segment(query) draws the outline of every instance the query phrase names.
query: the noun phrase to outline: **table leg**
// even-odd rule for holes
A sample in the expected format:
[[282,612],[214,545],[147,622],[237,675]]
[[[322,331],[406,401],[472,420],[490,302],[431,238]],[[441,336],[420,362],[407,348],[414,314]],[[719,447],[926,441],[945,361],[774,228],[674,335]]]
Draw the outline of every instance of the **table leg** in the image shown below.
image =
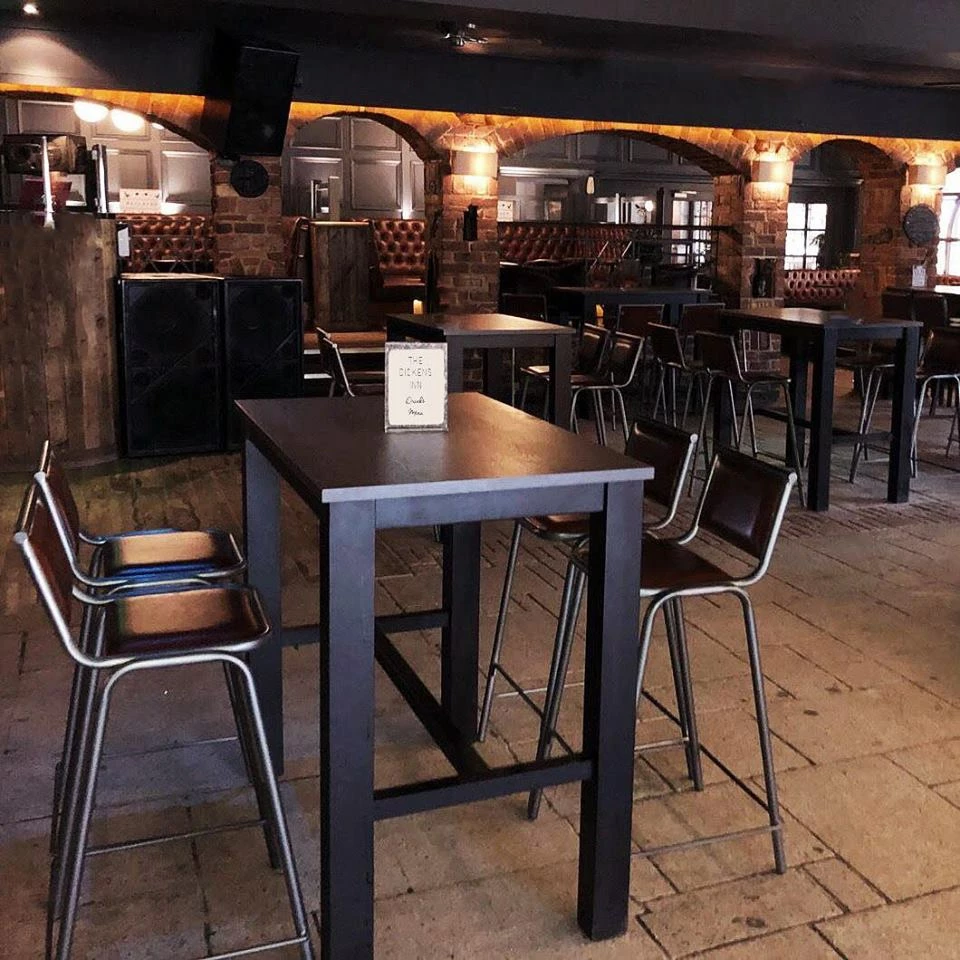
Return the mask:
[[448,392],[463,392],[463,349],[457,345],[448,342],[447,357],[448,379]]
[[375,504],[349,502],[330,505],[320,523],[321,623],[320,666],[321,927],[321,960],[373,960],[374,796],[374,646]]
[[[791,381],[790,388],[794,415],[797,420],[807,420],[807,386],[809,355],[806,342],[800,339],[791,341],[787,346],[790,364],[789,368]],[[797,461],[803,463],[804,459],[806,431],[804,427],[798,423],[797,430]],[[795,463],[791,442],[788,434],[786,453],[786,463]]]
[[829,495],[836,360],[838,332],[828,328],[823,331],[813,366],[813,377],[810,436],[810,452],[808,468],[807,508],[816,511],[826,511],[829,507]]
[[476,741],[478,700],[479,639],[480,549],[481,526],[479,522],[471,522],[444,526],[443,547],[442,606],[449,616],[448,624],[441,632],[441,705],[449,720],[459,732],[464,744]]
[[583,750],[595,763],[594,778],[583,782],[581,791],[578,923],[586,935],[595,940],[617,936],[626,930],[629,895],[633,790],[636,668],[643,483],[606,484],[604,512],[591,514],[589,577],[584,687]]
[[282,649],[282,569],[280,543],[280,477],[268,460],[248,439],[244,444],[243,465],[244,555],[247,561],[246,581],[258,590],[266,616],[273,629],[271,639],[248,658],[256,682],[263,720],[273,765],[278,776],[282,774],[284,765]]
[[917,368],[920,337],[920,327],[908,327],[897,342],[893,391],[893,402],[887,500],[892,503],[908,502],[909,496],[911,444],[916,384],[915,372]]
[[550,356],[550,389],[549,418],[555,424],[568,429],[570,423],[572,346],[570,334],[554,336]]

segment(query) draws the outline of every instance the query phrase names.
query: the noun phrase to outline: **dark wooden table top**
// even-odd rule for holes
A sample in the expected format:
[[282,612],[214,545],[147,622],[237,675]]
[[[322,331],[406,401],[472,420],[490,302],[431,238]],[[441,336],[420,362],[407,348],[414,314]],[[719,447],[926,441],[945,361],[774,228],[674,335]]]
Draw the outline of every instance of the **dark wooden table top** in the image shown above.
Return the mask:
[[442,334],[445,339],[460,337],[473,337],[487,335],[518,334],[540,336],[551,338],[561,335],[573,335],[576,331],[571,327],[523,318],[501,313],[478,313],[474,314],[388,314],[388,322],[393,320],[404,326]]
[[914,321],[884,318],[876,321],[867,321],[843,312],[799,307],[755,307],[723,310],[721,315],[745,322],[758,321],[787,330],[815,332],[829,328],[847,331],[868,333],[872,336],[898,335],[904,328],[921,325]]
[[449,395],[448,432],[384,432],[383,397],[303,398],[238,401],[238,406],[249,437],[303,497],[314,504],[404,498],[646,480],[653,477],[653,468],[583,439],[573,433],[474,392]]

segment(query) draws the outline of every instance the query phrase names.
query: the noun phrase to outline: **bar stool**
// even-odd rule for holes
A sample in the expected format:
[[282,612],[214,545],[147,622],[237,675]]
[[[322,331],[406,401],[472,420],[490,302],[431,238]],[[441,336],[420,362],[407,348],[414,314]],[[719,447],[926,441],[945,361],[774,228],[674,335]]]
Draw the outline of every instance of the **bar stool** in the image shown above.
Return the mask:
[[[917,388],[912,436],[911,458],[913,476],[917,475],[919,461],[917,447],[918,434],[924,397],[931,385],[949,384],[955,386],[960,398],[960,330],[940,329],[929,332],[922,360],[916,374]],[[947,456],[953,443],[960,403],[959,401],[958,406],[953,415],[946,448]]]
[[[665,304],[622,304],[617,312],[615,327],[617,331],[646,339],[649,328],[652,324],[666,324],[667,308]],[[649,396],[653,388],[654,370],[649,348],[645,348],[642,355],[641,363],[640,408],[645,411],[649,409]]]
[[668,415],[668,408],[666,387],[668,376],[670,383],[670,395],[669,414],[673,425],[677,427],[677,385],[679,377],[686,376],[688,381],[683,411],[680,421],[681,428],[685,425],[689,410],[694,384],[699,382],[702,402],[704,398],[702,379],[707,374],[701,363],[687,360],[681,338],[680,332],[677,328],[658,324],[651,324],[648,329],[650,351],[660,370],[653,413],[655,420],[662,402],[665,420]]
[[[715,454],[690,529],[681,538],[645,541],[639,596],[650,600],[641,622],[637,670],[637,703],[643,694],[663,709],[642,687],[655,618],[663,610],[669,641],[678,647],[685,681],[678,691],[679,717],[667,715],[681,726],[685,746],[709,757],[742,790],[768,812],[769,825],[640,851],[644,857],[763,832],[771,834],[776,871],[783,874],[786,864],[760,653],[755,618],[747,589],[759,581],[768,571],[791,491],[798,478],[794,472],[767,464],[726,447]],[[727,593],[738,597],[743,613],[766,795],[762,797],[698,740],[684,624],[683,600],[688,597],[716,596]],[[570,596],[568,617],[558,625],[554,658],[557,663],[545,703],[536,759],[547,760],[554,740],[561,740],[555,730],[576,621],[589,569],[589,541],[584,541],[571,553],[564,589]],[[733,576],[691,549],[703,530],[755,562],[748,574]],[[542,790],[530,793],[528,817],[537,817]]]
[[[609,338],[609,331],[605,328],[585,323],[579,337],[574,377],[577,374],[595,374],[603,363]],[[549,386],[550,381],[550,366],[545,364],[525,366],[521,368],[522,385],[519,406],[521,410],[525,408],[529,387],[534,380],[541,381]],[[603,419],[601,413],[596,413],[597,422],[598,440]],[[545,395],[543,413],[544,419],[547,414],[548,399]]]
[[[478,730],[478,739],[485,740],[494,700],[498,696],[519,696],[538,714],[541,709],[531,700],[531,695],[544,689],[524,689],[501,664],[512,586],[523,532],[528,532],[542,540],[572,547],[586,539],[589,532],[589,517],[585,515],[554,515],[523,518],[515,522],[508,557]],[[696,436],[665,424],[642,418],[635,422],[626,446],[625,454],[652,466],[655,470],[654,478],[646,483],[644,489],[645,496],[664,509],[662,517],[644,528],[645,535],[664,530],[672,523],[677,513],[687,474],[693,459]],[[496,688],[497,675],[503,677],[513,692],[497,695]],[[570,599],[565,591],[560,613],[562,619]]]
[[790,377],[771,371],[743,371],[734,338],[726,335],[706,332],[696,334],[696,342],[703,365],[707,374],[706,395],[699,433],[703,447],[705,466],[710,470],[706,444],[703,439],[710,406],[713,383],[719,381],[726,382],[733,410],[734,423],[736,424],[735,384],[746,388],[743,418],[739,428],[734,430],[735,445],[739,449],[748,424],[750,428],[752,451],[755,458],[759,455],[753,418],[752,393],[759,386],[773,386],[783,392],[786,410],[788,448],[794,454],[792,467],[796,470],[798,495],[801,505],[805,503],[801,478],[802,470],[796,436],[796,426],[790,391]]
[[[88,721],[78,726],[70,768],[65,770],[65,818],[56,854],[51,859],[47,920],[46,958],[69,960],[86,857],[177,839],[186,839],[231,828],[263,827],[270,851],[282,865],[296,935],[243,950],[242,954],[296,945],[303,960],[313,960],[305,909],[281,803],[263,727],[254,680],[243,658],[269,638],[270,630],[255,590],[236,584],[211,585],[195,580],[195,589],[140,592],[143,588],[118,587],[96,597],[76,587],[69,560],[59,541],[59,533],[36,484],[29,485],[13,536],[65,652],[88,677]],[[250,759],[261,818],[243,823],[98,847],[88,847],[88,835],[111,697],[118,682],[139,672],[219,661],[224,667],[246,756]],[[79,601],[86,611],[78,642],[70,629],[73,601]],[[233,951],[218,955],[223,959],[240,955]]]

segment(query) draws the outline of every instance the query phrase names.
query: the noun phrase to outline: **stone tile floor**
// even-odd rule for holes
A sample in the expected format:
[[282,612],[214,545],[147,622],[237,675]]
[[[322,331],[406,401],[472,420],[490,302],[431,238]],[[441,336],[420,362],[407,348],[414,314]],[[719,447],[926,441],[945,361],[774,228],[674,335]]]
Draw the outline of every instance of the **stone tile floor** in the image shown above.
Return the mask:
[[[754,589],[785,818],[789,871],[777,877],[765,836],[633,862],[629,931],[621,940],[594,945],[581,938],[575,923],[578,792],[572,787],[549,791],[538,823],[524,819],[525,797],[515,797],[377,825],[377,960],[537,958],[591,960],[708,957],[712,960],[960,958],[955,926],[960,904],[960,555],[960,459],[942,457],[947,421],[923,421],[922,471],[909,506],[883,503],[885,467],[871,460],[855,487],[844,482],[850,448],[837,448],[831,513],[817,516],[791,508],[771,574]],[[203,956],[287,930],[282,883],[269,869],[259,835],[227,834],[96,859],[86,873],[75,957],[101,960]],[[0,956],[20,960],[41,956],[49,800],[70,674],[12,548],[4,547],[0,588]],[[216,742],[232,730],[219,672],[199,668],[128,684],[112,712],[108,751],[139,754],[107,762],[101,780],[96,835],[111,840],[226,821],[252,809],[235,743]],[[72,473],[87,526],[95,530],[172,525],[239,525],[239,461],[225,456],[117,464]],[[702,739],[741,775],[756,779],[760,771],[744,647],[737,610],[730,603],[701,601],[687,607]],[[760,823],[763,816],[709,763],[703,793],[689,791],[679,750],[637,757],[634,835],[637,848]],[[309,907],[319,924],[316,646],[285,653],[288,767],[283,788]],[[533,683],[545,676],[564,561],[555,550],[527,543],[511,609],[509,663],[516,675]],[[383,612],[434,603],[439,590],[438,549],[427,530],[388,532],[379,539],[377,599]],[[378,676],[377,785],[436,775],[448,769],[395,692]],[[286,499],[284,577],[291,624],[317,616],[318,573],[313,521],[291,494]],[[499,700],[485,751],[493,761],[532,756],[537,724],[517,700]],[[483,650],[492,635],[510,527],[500,522],[483,528]],[[437,636],[425,633],[404,636],[404,649],[431,682],[437,679]],[[0,530],[12,530],[25,477],[0,480]],[[646,676],[649,690],[670,701],[670,666],[659,643]],[[662,738],[670,725],[645,705],[638,721],[638,742]],[[572,684],[564,704],[562,730],[576,741],[580,715],[578,688]]]

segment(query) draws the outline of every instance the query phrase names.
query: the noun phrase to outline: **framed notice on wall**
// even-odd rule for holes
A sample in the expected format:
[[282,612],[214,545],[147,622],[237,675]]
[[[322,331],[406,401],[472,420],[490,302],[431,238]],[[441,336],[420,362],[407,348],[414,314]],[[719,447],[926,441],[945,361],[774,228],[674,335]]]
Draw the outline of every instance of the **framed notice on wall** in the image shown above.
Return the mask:
[[447,343],[386,342],[385,347],[385,431],[447,431],[447,408],[448,392],[447,369]]

